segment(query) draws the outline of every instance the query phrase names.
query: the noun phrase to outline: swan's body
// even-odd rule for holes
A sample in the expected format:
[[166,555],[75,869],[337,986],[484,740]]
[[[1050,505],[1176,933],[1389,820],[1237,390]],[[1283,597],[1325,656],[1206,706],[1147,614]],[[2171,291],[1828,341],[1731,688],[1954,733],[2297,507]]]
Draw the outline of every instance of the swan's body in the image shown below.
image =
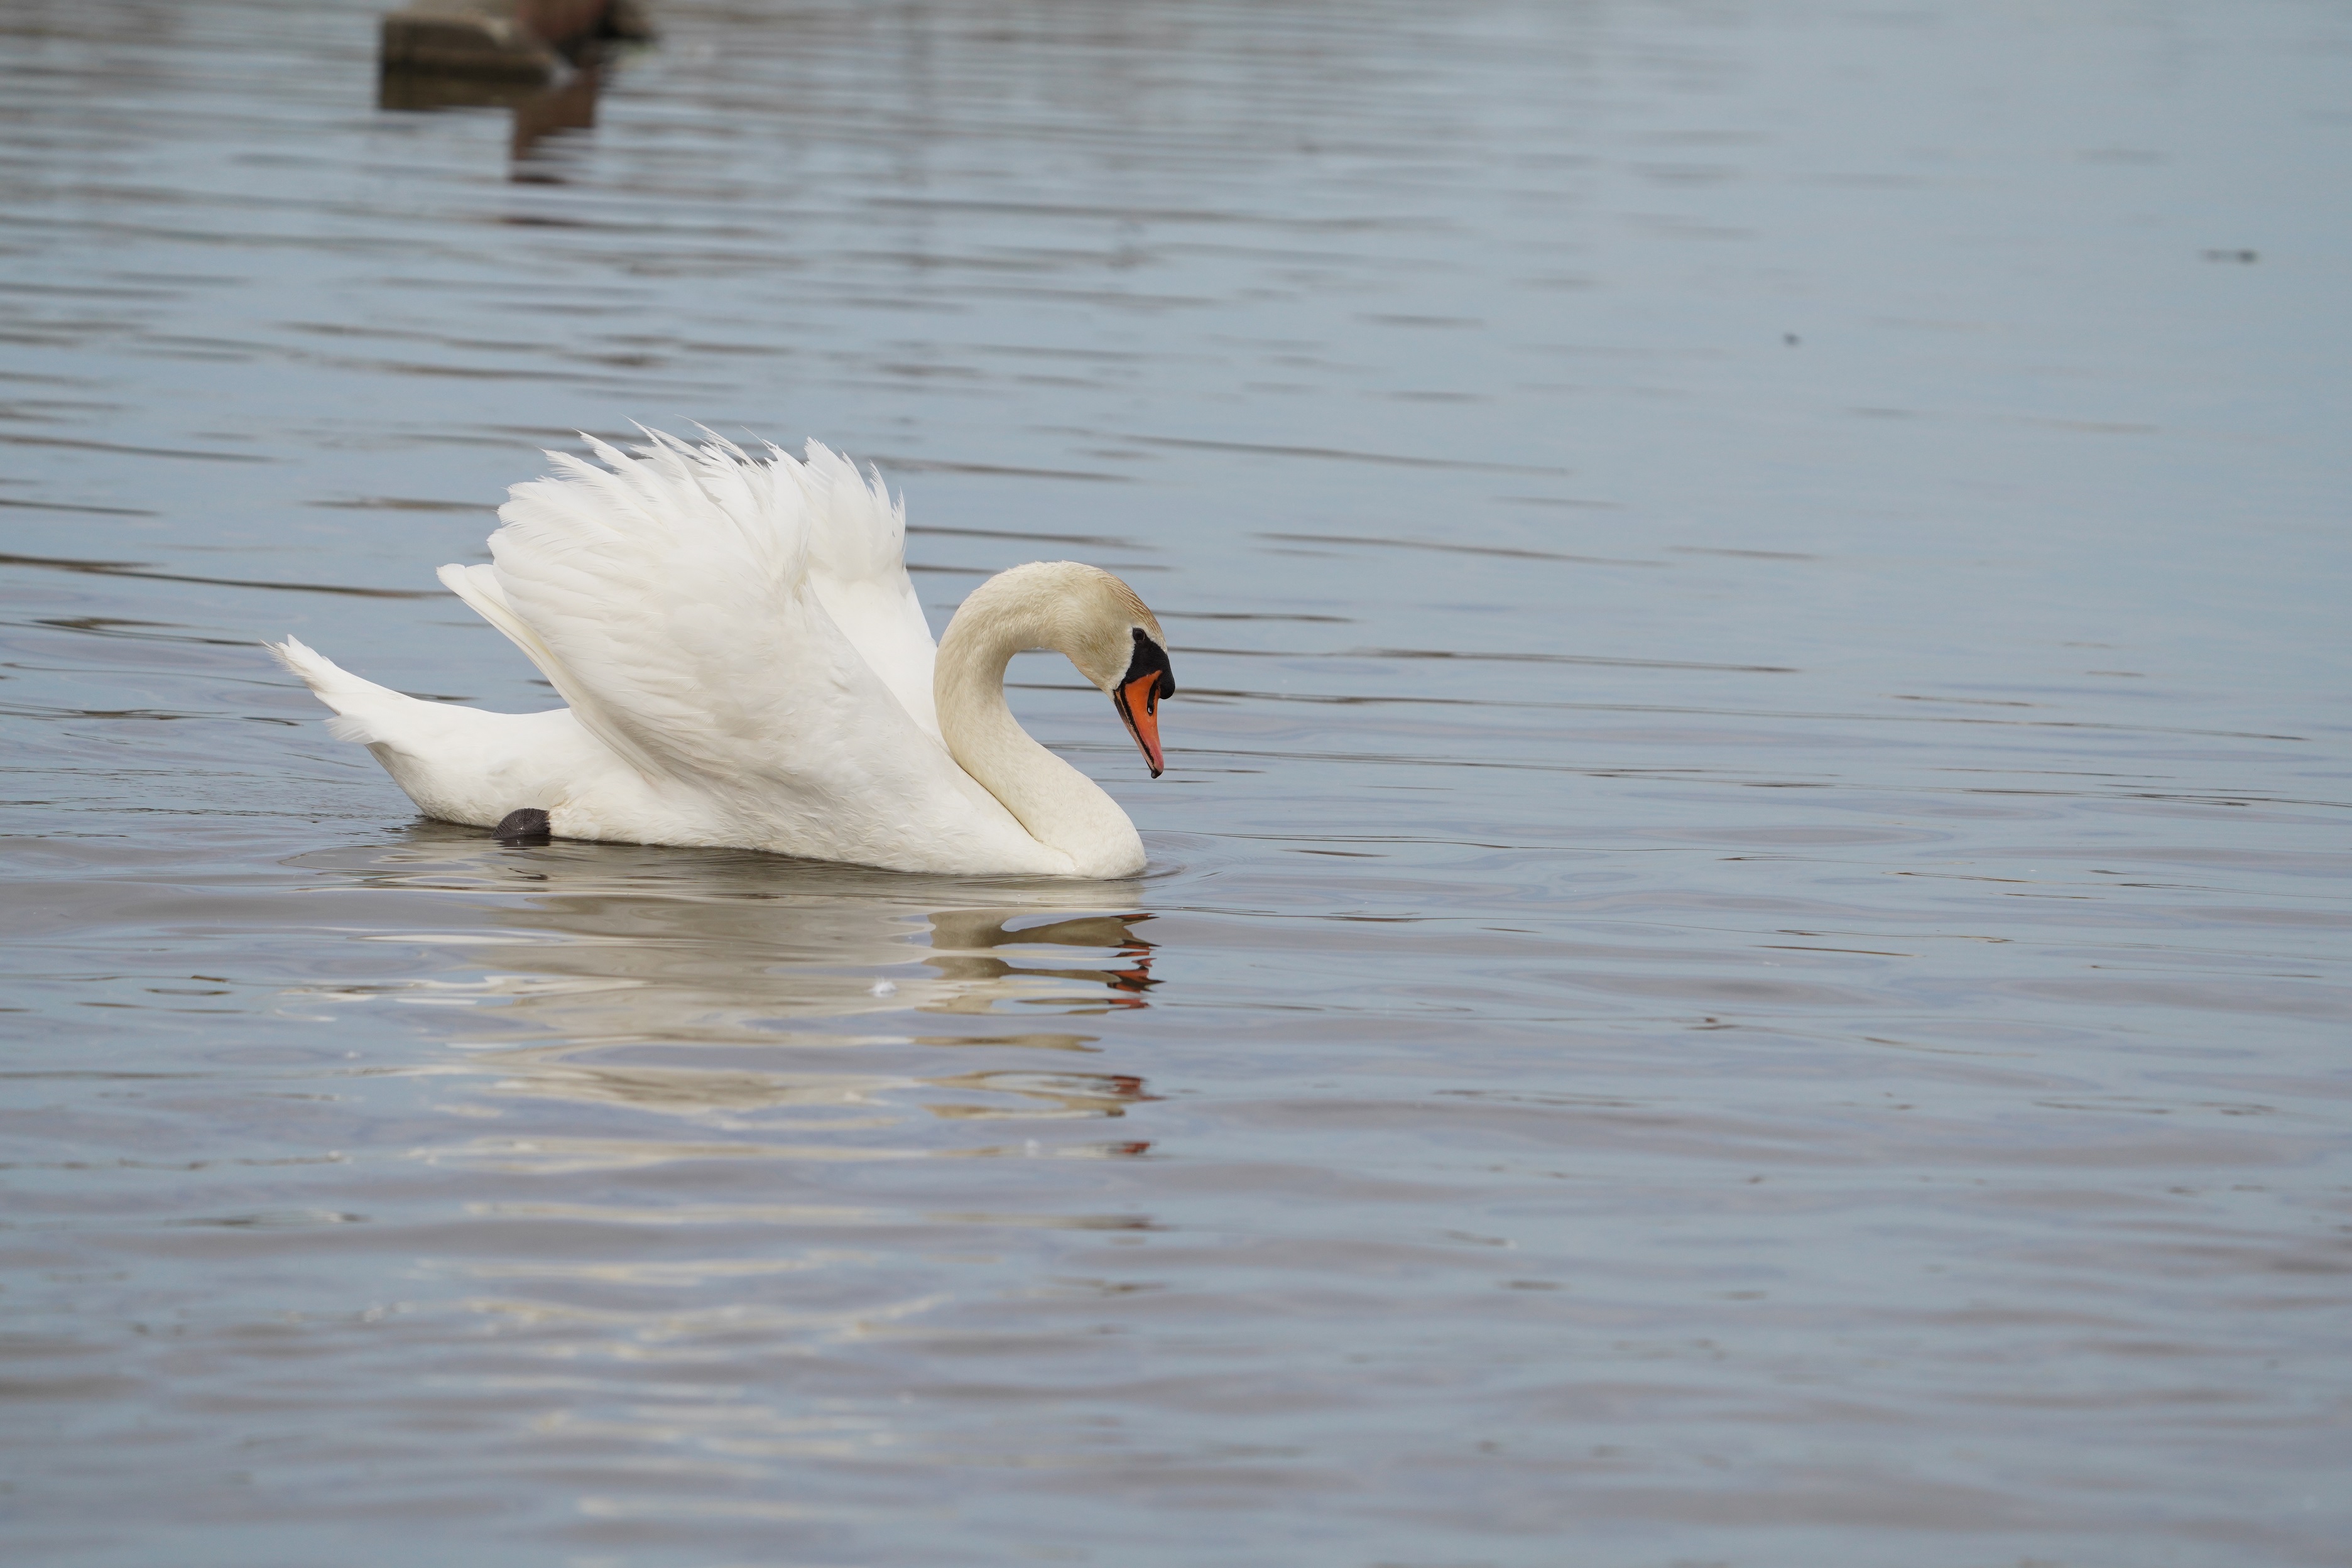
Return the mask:
[[1071,562],[1017,566],[972,592],[936,649],[903,564],[904,511],[845,460],[812,441],[805,464],[776,449],[760,461],[722,442],[696,448],[658,435],[635,458],[597,442],[604,468],[557,454],[560,475],[515,487],[490,542],[493,564],[442,567],[441,581],[529,655],[569,706],[538,714],[503,714],[410,698],[353,677],[291,637],[272,649],[332,710],[332,732],[365,744],[424,813],[487,827],[521,808],[544,810],[555,837],[732,847],[910,870],[1108,877],[1140,871],[1146,857],[1131,821],[1100,787],[1027,736],[1004,706],[1002,677],[1013,652],[1055,647],[1114,700],[1158,774],[1156,701],[1174,689],[1157,619],[1117,577]]

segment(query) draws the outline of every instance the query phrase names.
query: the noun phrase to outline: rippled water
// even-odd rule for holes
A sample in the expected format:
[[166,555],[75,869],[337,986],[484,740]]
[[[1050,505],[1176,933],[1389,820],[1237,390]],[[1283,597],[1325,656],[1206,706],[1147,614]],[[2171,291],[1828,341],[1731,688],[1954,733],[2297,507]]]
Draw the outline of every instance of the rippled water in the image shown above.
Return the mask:
[[[661,47],[519,108],[379,109],[367,4],[0,4],[1,831],[0,1557],[45,1563],[1973,1565],[2347,1563],[2352,1384],[2347,453],[2352,17],[2334,4],[1961,5],[663,4]],[[1015,706],[1138,817],[1153,866],[1130,884],[975,883],[629,846],[502,848],[413,813],[254,643],[287,631],[403,689],[520,709],[551,700],[520,658],[431,582],[436,563],[477,558],[504,487],[629,419],[840,445],[905,488],[934,627],[983,572],[1074,554],[1128,574],[1177,638],[1169,776],[1150,784],[1104,702],[1052,659],[1022,660]]]

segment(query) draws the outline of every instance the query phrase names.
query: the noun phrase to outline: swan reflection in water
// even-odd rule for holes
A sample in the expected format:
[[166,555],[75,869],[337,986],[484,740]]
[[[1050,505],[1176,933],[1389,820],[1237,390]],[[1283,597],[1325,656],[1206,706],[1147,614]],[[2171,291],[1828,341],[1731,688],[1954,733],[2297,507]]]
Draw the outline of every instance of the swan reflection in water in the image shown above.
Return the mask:
[[[581,843],[507,848],[469,829],[418,822],[390,845],[307,853],[290,862],[348,896],[355,963],[370,979],[289,990],[288,1011],[335,1021],[355,1007],[414,1007],[455,1053],[417,1070],[471,1081],[457,1115],[526,1123],[529,1145],[509,1135],[468,1143],[473,1154],[540,1168],[634,1164],[679,1156],[674,1121],[648,1138],[644,1114],[693,1120],[698,1134],[769,1140],[742,1151],[847,1159],[919,1153],[1037,1152],[1034,1135],[1013,1149],[969,1144],[972,1123],[1113,1119],[1150,1095],[1139,1076],[1080,1066],[1101,1050],[1097,1036],[1055,1026],[1148,1007],[1156,981],[1136,883],[929,878],[740,853]],[[1141,1152],[1141,1142],[1052,1149],[1097,1155]],[[966,1058],[939,1072],[942,1050]]]

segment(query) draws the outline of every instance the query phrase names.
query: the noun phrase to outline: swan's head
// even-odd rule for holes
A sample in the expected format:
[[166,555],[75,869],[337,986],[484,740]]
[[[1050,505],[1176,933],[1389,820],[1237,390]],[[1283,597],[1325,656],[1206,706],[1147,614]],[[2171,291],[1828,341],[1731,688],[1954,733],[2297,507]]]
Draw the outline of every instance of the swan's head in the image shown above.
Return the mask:
[[974,591],[943,641],[954,640],[969,616],[975,625],[1003,626],[1023,646],[1049,647],[1065,654],[1083,677],[1108,696],[1142,752],[1154,778],[1163,771],[1164,762],[1158,731],[1157,704],[1175,691],[1164,636],[1155,616],[1126,583],[1099,568],[1076,562],[1051,562],[1013,567]]
[[1122,580],[1098,568],[1072,562],[1032,563],[1004,571],[972,591],[940,641],[938,706],[943,729],[952,731],[971,699],[958,695],[957,682],[985,678],[1001,683],[1005,661],[1014,649],[1050,649],[1063,653],[1087,679],[1109,696],[1157,778],[1164,768],[1156,705],[1175,691],[1164,635],[1152,613]]
[[1097,684],[1108,689],[1120,716],[1144,754],[1152,777],[1160,776],[1164,763],[1156,718],[1157,701],[1174,693],[1175,686],[1164,646],[1148,609],[1141,609],[1142,619],[1152,622],[1148,630],[1142,624],[1130,626],[1131,653],[1128,665],[1113,684],[1097,679]]
[[1062,585],[1075,634],[1064,649],[1081,674],[1108,696],[1143,754],[1153,778],[1160,776],[1165,764],[1156,720],[1158,701],[1173,695],[1175,689],[1164,637],[1157,619],[1129,586],[1109,573],[1076,563],[1054,563],[1066,570]]

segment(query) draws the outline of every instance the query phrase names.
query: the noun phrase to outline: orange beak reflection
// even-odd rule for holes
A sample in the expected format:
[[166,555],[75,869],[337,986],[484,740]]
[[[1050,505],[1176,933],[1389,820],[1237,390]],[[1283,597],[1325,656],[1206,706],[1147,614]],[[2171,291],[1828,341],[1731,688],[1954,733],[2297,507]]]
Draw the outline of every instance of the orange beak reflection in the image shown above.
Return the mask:
[[1163,771],[1164,762],[1157,724],[1156,709],[1165,674],[1159,670],[1150,670],[1116,688],[1114,700],[1120,715],[1143,752],[1152,777],[1158,778]]

